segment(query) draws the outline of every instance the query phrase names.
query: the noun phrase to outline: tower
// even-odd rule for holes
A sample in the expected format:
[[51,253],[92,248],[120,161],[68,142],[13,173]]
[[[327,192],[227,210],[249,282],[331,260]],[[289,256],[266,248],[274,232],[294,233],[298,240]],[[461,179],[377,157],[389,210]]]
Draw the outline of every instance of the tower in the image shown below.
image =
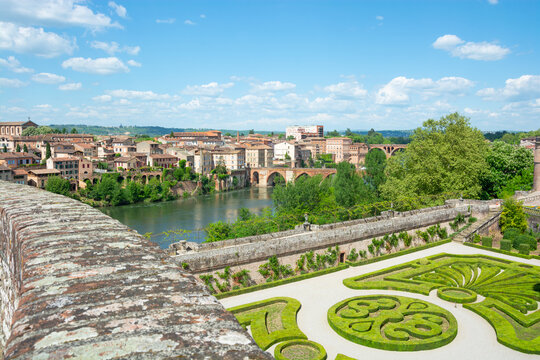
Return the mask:
[[540,191],[540,136],[537,136],[535,140],[534,159],[534,168],[533,187],[533,191]]

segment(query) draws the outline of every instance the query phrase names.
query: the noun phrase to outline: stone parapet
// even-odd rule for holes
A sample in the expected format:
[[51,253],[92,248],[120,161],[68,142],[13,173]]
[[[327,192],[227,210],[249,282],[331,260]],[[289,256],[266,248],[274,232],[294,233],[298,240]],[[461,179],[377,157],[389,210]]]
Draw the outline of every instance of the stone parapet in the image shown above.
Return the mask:
[[160,249],[130,229],[100,212],[77,201],[34,188],[0,181],[0,317],[0,346],[6,359],[78,358],[82,359],[113,358],[160,359],[169,358],[204,359],[271,359],[270,355],[260,350],[238,323],[193,275],[185,272]]

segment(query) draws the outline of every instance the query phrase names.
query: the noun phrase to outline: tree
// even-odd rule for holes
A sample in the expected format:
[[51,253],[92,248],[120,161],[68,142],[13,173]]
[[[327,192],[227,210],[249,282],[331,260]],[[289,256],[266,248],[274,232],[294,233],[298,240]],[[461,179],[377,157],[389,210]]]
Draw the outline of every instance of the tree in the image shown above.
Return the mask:
[[169,135],[170,137],[174,137],[174,133],[172,130],[171,133]]
[[47,141],[46,146],[46,154],[45,158],[48,159],[51,157],[51,148],[49,143]]
[[17,144],[16,148],[16,152],[21,152],[21,149],[20,144]]
[[71,133],[72,134],[78,134],[78,132],[76,128],[72,128]]
[[415,130],[410,143],[406,151],[390,158],[387,163],[386,170],[387,181],[380,187],[381,193],[386,199],[393,200],[408,196],[433,195],[444,193],[460,193],[468,197],[477,197],[480,193],[482,188],[480,179],[487,166],[485,158],[487,147],[483,134],[477,129],[470,126],[470,120],[454,112],[438,120],[427,120],[422,127]]
[[286,140],[290,141],[295,139],[295,137],[291,135],[287,137]]
[[67,134],[67,130],[64,126],[64,128],[62,128],[61,133],[63,134]]
[[303,176],[299,178],[294,182],[290,182],[285,185],[275,185],[272,196],[276,210],[282,213],[292,213],[298,215],[314,212],[325,204],[322,200],[330,195],[329,181],[322,181],[321,175],[312,177]]
[[250,129],[252,130],[249,130],[249,134],[254,134],[254,132],[255,134],[254,129]]
[[23,152],[27,153],[28,152],[28,148],[26,144],[24,144],[23,148]]
[[527,215],[523,209],[522,202],[518,202],[513,198],[509,198],[503,202],[503,209],[500,217],[499,224],[502,232],[509,228],[515,228],[523,233],[527,230],[528,226],[527,219]]
[[48,191],[58,194],[65,195],[65,196],[69,195],[70,191],[70,184],[69,180],[56,176],[50,176],[47,180],[47,182],[45,188]]
[[327,136],[332,137],[339,137],[341,136],[339,132],[336,130],[334,130],[329,132],[328,131]]
[[[488,166],[487,170],[483,175],[481,179],[482,185],[482,197],[486,199],[494,197],[504,198],[504,190],[514,178],[519,177],[513,184],[521,183],[524,174],[532,172],[533,166],[533,155],[531,150],[517,145],[513,145],[500,141],[495,141],[489,147],[486,156],[486,161]],[[530,184],[532,188],[532,181]]]
[[240,208],[239,211],[238,216],[238,220],[241,221],[245,221],[250,220],[253,216],[253,215],[248,208]]
[[3,152],[6,153],[7,153],[7,147],[4,143],[3,148]]
[[350,137],[354,136],[355,134],[349,129],[351,128],[347,128],[345,132],[345,136]]
[[27,136],[40,135],[45,134],[56,133],[57,131],[47,126],[39,126],[37,127],[29,127],[23,130],[22,135],[23,136]]
[[377,195],[379,195],[379,188],[386,180],[386,176],[384,172],[386,167],[386,154],[382,150],[378,149],[374,149],[369,151],[365,158],[366,174],[364,178],[365,181],[372,186]]
[[334,187],[334,191],[336,202],[340,205],[348,208],[360,201],[359,197],[361,194],[362,180],[356,171],[355,166],[347,162],[342,162],[337,165],[337,173],[335,176]]

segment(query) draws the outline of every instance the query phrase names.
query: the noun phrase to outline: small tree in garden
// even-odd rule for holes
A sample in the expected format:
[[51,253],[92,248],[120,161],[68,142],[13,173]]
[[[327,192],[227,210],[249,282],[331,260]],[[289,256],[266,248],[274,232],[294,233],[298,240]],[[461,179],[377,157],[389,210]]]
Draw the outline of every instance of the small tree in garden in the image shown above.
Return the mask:
[[515,228],[521,231],[522,233],[526,231],[528,227],[527,220],[528,215],[523,210],[522,202],[519,202],[512,198],[506,199],[503,204],[503,210],[499,222],[500,228],[503,233],[508,228]]

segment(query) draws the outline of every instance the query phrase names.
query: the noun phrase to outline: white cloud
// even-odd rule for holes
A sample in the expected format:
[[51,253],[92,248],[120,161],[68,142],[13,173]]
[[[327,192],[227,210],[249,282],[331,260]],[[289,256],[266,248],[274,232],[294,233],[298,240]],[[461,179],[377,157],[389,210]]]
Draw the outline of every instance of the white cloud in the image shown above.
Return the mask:
[[76,0],[0,0],[0,8],[3,10],[0,14],[0,18],[10,21],[32,25],[62,25],[78,26],[95,29],[111,27],[122,27],[117,23],[113,23],[109,17],[100,13],[94,13],[88,6],[81,5],[82,1]]
[[130,90],[118,89],[116,90],[110,90],[106,91],[107,96],[118,98],[130,99],[147,100],[162,100],[171,99],[171,96],[168,94],[157,94],[151,91],[140,91]]
[[183,91],[184,94],[191,95],[214,96],[221,94],[224,90],[235,85],[231,82],[223,84],[220,84],[216,82],[211,82],[211,83],[200,85],[193,85],[187,86]]
[[71,91],[78,90],[82,88],[82,84],[80,82],[78,83],[70,83],[64,84],[59,86],[59,90],[67,91]]
[[0,58],[0,67],[4,67],[15,73],[30,73],[34,71],[33,69],[23,67],[17,59],[13,56],[10,56],[6,59]]
[[0,78],[0,87],[8,87],[15,88],[22,87],[26,85],[27,84],[18,79],[2,78]]
[[20,27],[14,24],[5,22],[0,22],[0,49],[3,50],[13,51],[17,53],[28,53],[43,57],[49,58],[65,54],[71,54],[76,47],[75,40],[60,36],[51,32],[45,32],[43,28],[25,27]]
[[195,25],[197,24],[189,19],[186,19],[184,22],[185,25]]
[[488,0],[488,3],[492,5],[494,5],[498,4],[498,0]]
[[112,96],[108,95],[100,95],[92,98],[92,100],[100,102],[108,102],[112,100]]
[[436,40],[432,45],[434,48],[444,50],[450,52],[452,56],[461,58],[462,59],[467,59],[487,61],[491,61],[500,60],[510,53],[509,49],[500,46],[494,43],[486,42],[466,42],[455,35],[447,34],[436,39]]
[[123,17],[121,18],[126,18],[127,14],[127,12],[126,8],[121,5],[114,3],[116,2],[110,1],[109,0],[108,6],[114,10],[118,16]]
[[96,74],[103,75],[107,75],[115,73],[125,72],[129,72],[129,69],[122,61],[115,57],[101,58],[91,59],[93,58],[86,58],[79,57],[66,60],[62,63],[62,68],[71,68],[75,71]]
[[337,96],[342,97],[360,98],[366,96],[368,92],[356,81],[349,82],[343,82],[335,84],[330,85],[324,88],[324,90]]
[[294,89],[296,86],[294,83],[277,81],[268,81],[261,84],[254,85],[253,88],[254,91],[281,91]]
[[206,15],[205,14],[201,14],[200,17],[200,18],[205,19],[206,17]]
[[505,83],[505,87],[500,89],[490,88],[485,88],[478,91],[477,94],[486,100],[495,100],[493,101],[501,100],[520,101],[534,99],[540,97],[540,75],[522,75],[521,77],[513,79],[507,79]]
[[133,60],[128,60],[127,63],[129,66],[136,67],[140,67],[142,66],[141,63],[137,62]]
[[39,83],[46,84],[56,84],[61,83],[65,81],[65,77],[63,76],[58,75],[50,73],[39,73],[32,76],[32,80]]
[[140,46],[129,47],[131,46],[125,46],[121,47],[117,42],[110,42],[110,43],[98,41],[94,41],[90,44],[92,48],[99,49],[104,51],[110,55],[114,55],[116,53],[123,52],[127,53],[131,55],[137,55],[140,50]]
[[161,24],[172,24],[177,20],[174,18],[170,18],[168,19],[156,19],[156,23]]
[[383,19],[384,21],[384,17],[379,15],[377,17],[376,15],[376,20],[382,21]]
[[410,101],[410,94],[415,93],[427,97],[448,94],[461,95],[469,88],[473,86],[473,82],[467,79],[459,77],[445,77],[435,81],[429,78],[417,79],[400,76],[393,79],[379,90],[376,95],[376,103],[384,105],[394,105],[405,104]]

